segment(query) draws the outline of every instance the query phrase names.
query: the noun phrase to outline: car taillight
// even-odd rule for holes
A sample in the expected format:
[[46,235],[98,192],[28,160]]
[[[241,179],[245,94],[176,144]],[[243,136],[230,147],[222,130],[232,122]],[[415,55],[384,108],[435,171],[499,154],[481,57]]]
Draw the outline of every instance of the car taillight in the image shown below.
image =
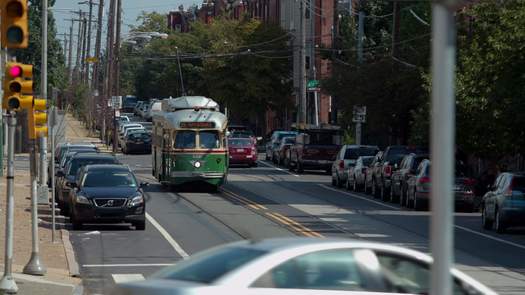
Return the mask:
[[421,184],[426,184],[430,183],[430,178],[428,177],[422,177],[418,179],[418,183]]
[[468,178],[464,180],[463,183],[466,186],[474,186],[476,182],[476,180],[471,178]]
[[344,169],[344,160],[341,160],[339,163],[339,167],[340,169]]
[[390,176],[392,172],[392,167],[390,165],[386,165],[384,168],[384,174],[388,176]]

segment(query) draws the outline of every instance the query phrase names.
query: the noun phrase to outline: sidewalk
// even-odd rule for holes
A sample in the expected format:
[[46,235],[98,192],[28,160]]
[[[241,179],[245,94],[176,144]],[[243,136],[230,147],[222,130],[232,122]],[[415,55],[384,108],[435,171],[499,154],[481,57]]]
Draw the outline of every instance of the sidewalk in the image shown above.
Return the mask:
[[[26,295],[36,294],[41,295],[68,295],[81,292],[79,286],[81,279],[72,276],[78,276],[78,267],[70,245],[69,235],[61,230],[66,228],[66,218],[57,214],[56,221],[55,243],[51,242],[52,231],[51,226],[51,210],[49,206],[39,206],[39,239],[40,255],[43,263],[48,270],[45,276],[34,276],[22,274],[24,265],[29,261],[32,249],[31,244],[30,186],[28,154],[16,154],[15,159],[15,179],[14,192],[15,210],[14,214],[13,275],[19,289],[17,294]],[[66,127],[66,140],[73,142],[91,142],[95,144],[102,150],[109,150],[106,146],[102,144],[98,138],[90,137],[87,131],[81,123],[74,119],[71,115],[67,114],[65,119]],[[4,265],[6,196],[6,177],[1,177],[0,182],[0,271],[3,275]]]

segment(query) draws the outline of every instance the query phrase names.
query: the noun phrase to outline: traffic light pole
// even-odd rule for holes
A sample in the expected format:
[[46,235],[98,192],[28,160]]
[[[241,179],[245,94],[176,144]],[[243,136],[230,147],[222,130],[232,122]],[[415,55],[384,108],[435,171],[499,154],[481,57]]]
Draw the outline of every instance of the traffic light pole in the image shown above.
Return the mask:
[[[48,37],[48,0],[42,0],[42,43],[41,60],[42,58],[41,67],[41,98],[47,100],[47,65],[48,55],[47,57]],[[49,200],[48,194],[49,190],[47,184],[48,175],[47,174],[48,170],[47,151],[47,134],[43,134],[40,138],[40,164],[39,183],[40,185],[38,203],[41,204],[48,204]]]
[[14,147],[15,143],[16,121],[14,113],[9,113],[6,115],[8,126],[7,159],[7,168],[6,185],[7,189],[6,216],[5,247],[4,274],[0,282],[0,293],[12,294],[17,292],[18,288],[12,274],[13,250],[13,236],[14,214],[14,179],[15,175],[14,166]]
[[37,202],[38,196],[37,171],[37,139],[33,139],[31,144],[32,148],[30,154],[30,168],[31,190],[31,214],[32,236],[32,250],[31,257],[29,261],[25,266],[23,270],[23,274],[38,275],[44,275],[46,272],[46,268],[43,264],[40,258],[39,251],[38,226],[38,215],[37,217],[38,206]]

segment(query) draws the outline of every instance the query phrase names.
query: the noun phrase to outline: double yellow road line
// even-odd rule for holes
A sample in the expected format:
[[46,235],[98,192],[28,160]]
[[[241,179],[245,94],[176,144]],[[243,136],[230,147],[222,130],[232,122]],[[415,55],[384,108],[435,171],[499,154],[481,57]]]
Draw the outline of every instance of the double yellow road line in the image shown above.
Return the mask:
[[[275,212],[264,212],[264,215],[277,222],[281,224],[291,228],[296,232],[304,236],[311,237],[324,237],[323,235],[317,232],[312,230],[305,226],[279,213]],[[257,203],[225,189],[220,189],[227,197],[239,202],[251,209],[257,211],[269,211],[269,209],[263,205]]]

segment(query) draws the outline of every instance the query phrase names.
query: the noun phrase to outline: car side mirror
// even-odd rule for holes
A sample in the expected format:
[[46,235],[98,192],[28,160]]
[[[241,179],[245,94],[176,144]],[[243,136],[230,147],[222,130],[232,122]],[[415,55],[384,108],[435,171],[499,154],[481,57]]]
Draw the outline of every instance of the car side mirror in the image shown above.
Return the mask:
[[61,170],[60,170],[56,172],[56,176],[59,177],[64,177],[65,175],[65,173]]
[[78,186],[76,182],[71,182],[70,185],[70,187],[76,190],[77,188],[78,190]]
[[140,187],[145,187],[149,186],[149,183],[147,182],[141,182],[140,185]]

